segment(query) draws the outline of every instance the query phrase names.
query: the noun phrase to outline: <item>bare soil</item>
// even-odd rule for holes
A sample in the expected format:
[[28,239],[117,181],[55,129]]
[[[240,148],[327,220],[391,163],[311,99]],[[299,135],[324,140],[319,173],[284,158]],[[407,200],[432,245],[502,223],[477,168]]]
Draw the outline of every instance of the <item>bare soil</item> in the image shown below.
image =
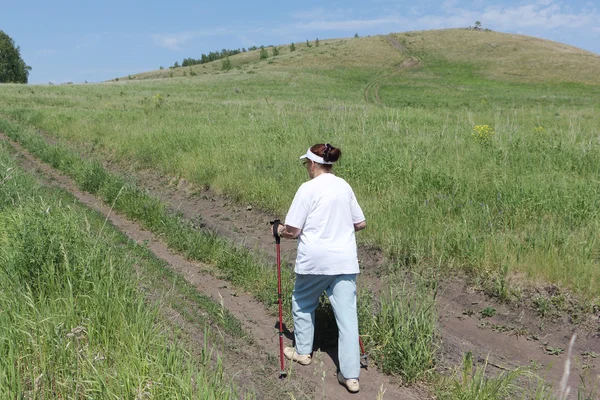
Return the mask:
[[[584,381],[587,386],[596,381],[600,371],[595,356],[600,354],[597,316],[589,315],[584,326],[570,323],[567,315],[555,320],[539,318],[532,309],[516,305],[508,306],[472,289],[466,276],[458,275],[441,279],[437,300],[439,337],[438,368],[441,373],[451,370],[460,363],[465,352],[472,351],[475,361],[489,360],[489,372],[493,374],[521,366],[537,365],[541,368],[538,372],[556,386],[562,376],[569,340],[574,333],[578,334],[573,353],[576,359],[572,366],[569,383],[574,389]],[[172,252],[150,232],[145,231],[137,224],[113,212],[109,216],[111,222],[135,241],[146,244],[159,257],[165,260],[203,293],[224,304],[242,323],[253,343],[246,353],[229,366],[237,370],[245,388],[249,386],[261,393],[262,388],[280,385],[277,381],[278,338],[276,332],[276,317],[268,314],[263,305],[256,302],[251,296],[208,274],[209,266],[191,262]],[[268,222],[276,217],[282,217],[249,204],[239,204],[206,188],[199,188],[182,179],[158,175],[156,171],[142,170],[130,165],[111,163],[105,167],[136,178],[138,184],[195,223],[198,228],[212,231],[252,250],[256,255],[274,263],[274,243],[268,231]],[[325,349],[320,361],[308,367],[293,366],[294,372],[284,385],[290,385],[289,380],[298,384],[284,387],[292,392],[294,386],[309,398],[347,398],[347,394],[335,379],[337,349]],[[386,390],[384,399],[416,399],[433,398],[423,387],[402,387],[395,384],[396,380],[384,375],[371,367],[361,372],[361,393],[353,398],[375,399],[382,387]],[[33,157],[22,147],[0,134],[0,139],[8,142],[24,157],[23,164],[28,170],[38,170],[56,184],[72,193],[85,204],[108,215],[108,211],[98,198],[79,191],[71,180]],[[359,278],[359,285],[378,292],[385,274],[386,259],[378,249],[359,247],[359,258],[362,272]],[[286,266],[290,268],[295,256],[295,241],[282,241],[282,257]],[[272,365],[271,375],[255,373],[257,365]],[[493,317],[483,318],[479,312],[486,307],[492,307],[497,311]],[[289,337],[285,345],[292,345]]]

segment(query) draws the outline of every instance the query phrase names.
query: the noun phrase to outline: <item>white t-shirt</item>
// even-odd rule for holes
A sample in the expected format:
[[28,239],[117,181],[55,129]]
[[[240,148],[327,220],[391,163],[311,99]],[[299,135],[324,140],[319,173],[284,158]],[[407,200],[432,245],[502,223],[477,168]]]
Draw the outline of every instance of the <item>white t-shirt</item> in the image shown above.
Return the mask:
[[301,229],[299,240],[295,270],[299,274],[328,275],[350,274],[359,273],[354,224],[366,220],[349,184],[344,180],[330,173],[323,173],[300,186],[291,205],[285,220],[286,225]]

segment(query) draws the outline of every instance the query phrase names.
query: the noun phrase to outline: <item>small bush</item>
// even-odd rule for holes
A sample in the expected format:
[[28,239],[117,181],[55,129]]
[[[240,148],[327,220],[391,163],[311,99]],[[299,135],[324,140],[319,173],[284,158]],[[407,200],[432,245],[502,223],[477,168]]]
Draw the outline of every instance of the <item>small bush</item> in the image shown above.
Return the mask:
[[165,101],[165,98],[160,94],[158,93],[152,96],[152,102],[156,108],[160,108],[164,103]]
[[229,57],[226,57],[226,58],[222,60],[221,66],[221,70],[226,71],[228,71],[232,69],[232,65],[230,60]]
[[483,308],[480,312],[481,316],[484,318],[488,318],[493,317],[496,313],[496,309],[493,307],[488,307],[490,306]]
[[260,60],[267,59],[268,57],[268,53],[266,48],[262,47],[261,46],[260,55]]
[[294,52],[296,49],[296,47],[294,43],[292,42],[290,45],[290,52]]
[[315,45],[315,47],[318,47],[319,45],[319,40],[320,39],[316,38]]
[[280,53],[279,49],[277,47],[273,47],[273,56],[278,56]]

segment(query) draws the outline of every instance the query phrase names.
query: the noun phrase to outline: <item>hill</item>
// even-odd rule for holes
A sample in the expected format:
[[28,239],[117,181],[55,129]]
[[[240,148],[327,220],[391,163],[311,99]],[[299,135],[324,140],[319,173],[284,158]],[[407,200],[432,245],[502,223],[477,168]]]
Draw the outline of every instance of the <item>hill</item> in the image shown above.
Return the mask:
[[[251,51],[230,57],[234,72],[247,73],[258,70],[288,70],[350,68],[373,69],[384,71],[392,69],[411,57],[419,60],[425,65],[437,71],[449,66],[466,68],[479,77],[514,82],[571,82],[593,84],[600,84],[600,55],[560,43],[528,36],[489,31],[462,29],[447,29],[398,33],[388,35],[347,39],[321,40],[318,48],[313,41],[308,48],[306,42],[295,44],[297,50],[291,53],[289,45],[276,46],[281,54],[272,58],[272,48],[267,48],[270,57],[267,62],[260,62],[260,50]],[[132,79],[149,79],[176,77],[197,74],[222,74],[222,60],[206,64],[153,71],[131,75]]]

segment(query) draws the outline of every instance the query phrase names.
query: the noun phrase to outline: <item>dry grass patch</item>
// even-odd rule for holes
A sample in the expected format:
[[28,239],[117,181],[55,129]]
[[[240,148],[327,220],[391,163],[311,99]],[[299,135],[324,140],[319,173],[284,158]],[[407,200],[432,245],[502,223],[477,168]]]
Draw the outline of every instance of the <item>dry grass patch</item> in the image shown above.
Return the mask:
[[512,81],[535,82],[574,82],[592,84],[600,84],[600,56],[590,52],[560,43],[528,36],[495,32],[476,31],[463,29],[439,30],[398,33],[394,36],[411,51],[431,62],[440,58],[452,63],[469,63],[481,67],[481,74],[489,78]]

